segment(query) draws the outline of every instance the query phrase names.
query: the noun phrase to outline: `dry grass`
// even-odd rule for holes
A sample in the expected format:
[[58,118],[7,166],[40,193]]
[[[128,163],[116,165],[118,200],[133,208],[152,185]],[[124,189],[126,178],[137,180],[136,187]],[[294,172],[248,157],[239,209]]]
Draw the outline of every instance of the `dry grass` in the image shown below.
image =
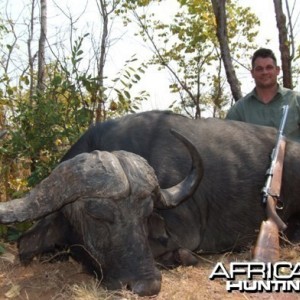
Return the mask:
[[[146,300],[150,299],[161,300],[208,300],[239,299],[243,300],[248,299],[260,299],[281,300],[300,299],[297,294],[269,294],[227,293],[225,287],[225,281],[221,280],[209,280],[208,278],[217,261],[221,261],[228,265],[230,261],[243,261],[249,259],[249,253],[235,254],[229,253],[221,255],[199,256],[200,262],[198,267],[181,267],[171,270],[162,270],[163,279],[161,292],[158,296],[141,298],[125,290],[114,292],[108,291],[102,287],[100,283],[88,274],[83,273],[80,265],[73,261],[50,263],[40,263],[36,261],[25,267],[20,264],[17,258],[17,252],[14,245],[9,245],[8,255],[0,257],[0,299],[45,300],[97,300],[101,299],[106,300],[139,300],[141,299]],[[298,246],[290,246],[283,249],[281,253],[281,260],[290,261],[294,263],[299,261],[300,254],[300,250]]]

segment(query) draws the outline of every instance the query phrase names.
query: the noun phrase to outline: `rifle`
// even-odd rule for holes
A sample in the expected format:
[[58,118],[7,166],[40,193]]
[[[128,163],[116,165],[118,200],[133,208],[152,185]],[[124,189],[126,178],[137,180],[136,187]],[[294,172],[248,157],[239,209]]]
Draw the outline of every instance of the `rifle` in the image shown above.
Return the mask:
[[276,209],[280,209],[284,208],[278,206],[278,202],[282,203],[280,199],[280,193],[282,176],[282,172],[285,149],[286,141],[283,135],[283,132],[286,121],[288,110],[288,104],[283,107],[283,114],[277,136],[276,144],[271,155],[271,163],[269,168],[266,173],[266,179],[264,187],[262,189],[262,203],[265,207],[267,218],[267,220],[262,222],[256,244],[253,253],[253,260],[261,262],[274,262],[278,261],[280,256],[279,235],[279,231],[284,231],[287,226],[278,215]]

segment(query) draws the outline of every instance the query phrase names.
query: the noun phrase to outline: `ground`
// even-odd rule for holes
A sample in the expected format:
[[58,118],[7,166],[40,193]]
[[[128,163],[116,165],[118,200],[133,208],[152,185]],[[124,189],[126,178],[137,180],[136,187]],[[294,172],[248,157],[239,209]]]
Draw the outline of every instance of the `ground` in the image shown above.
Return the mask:
[[[98,299],[121,300],[131,299],[180,300],[219,300],[227,299],[240,300],[250,299],[273,300],[293,300],[300,299],[300,295],[289,293],[242,293],[238,292],[230,293],[226,292],[226,284],[223,279],[209,280],[209,277],[215,264],[220,261],[227,265],[230,261],[242,261],[249,260],[249,253],[234,254],[230,253],[218,255],[199,256],[199,265],[195,267],[180,267],[170,270],[166,270],[162,269],[163,278],[161,291],[158,296],[141,298],[127,291],[111,292],[105,290],[97,280],[91,276],[83,272],[81,266],[76,262],[72,260],[54,263],[34,261],[28,266],[22,266],[18,260],[17,250],[15,244],[5,244],[6,251],[4,255],[0,255],[0,299],[12,299],[17,300],[21,299],[38,300],[63,300],[68,299],[79,300],[94,300]],[[300,257],[300,247],[295,245],[281,249],[281,260],[290,261],[294,263],[298,261]]]

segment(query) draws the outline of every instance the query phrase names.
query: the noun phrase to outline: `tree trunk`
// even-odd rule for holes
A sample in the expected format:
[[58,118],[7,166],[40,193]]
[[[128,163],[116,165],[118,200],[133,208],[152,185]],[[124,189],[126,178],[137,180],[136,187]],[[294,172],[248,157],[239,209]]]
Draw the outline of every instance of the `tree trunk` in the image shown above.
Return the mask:
[[98,59],[97,57],[97,64],[98,78],[99,90],[97,100],[96,118],[96,122],[104,121],[106,118],[105,114],[106,114],[105,108],[104,106],[105,102],[104,85],[103,78],[104,80],[104,70],[106,58],[106,54],[108,46],[107,44],[108,34],[108,23],[109,19],[108,18],[109,14],[107,10],[107,2],[104,0],[99,0],[99,2],[97,1],[98,8],[102,19],[102,24],[103,28],[102,32],[100,50],[100,55]]
[[34,62],[35,58],[32,54],[32,46],[34,27],[34,14],[35,0],[33,0],[31,6],[30,24],[28,29],[29,33],[29,35],[27,41],[28,58],[29,68],[30,84],[29,97],[31,103],[32,101],[35,87],[34,78]]
[[237,77],[233,66],[229,47],[228,42],[227,32],[226,15],[226,11],[225,4],[226,0],[211,0],[214,12],[216,18],[217,28],[217,36],[220,46],[220,50],[226,73],[227,79],[231,89],[232,95],[235,101],[236,101],[242,97],[241,86],[240,88],[240,83]]
[[283,86],[287,88],[293,88],[292,80],[291,65],[291,57],[289,49],[289,45],[290,43],[288,39],[288,33],[286,25],[286,18],[283,12],[282,5],[282,1],[280,0],[273,0],[274,4],[277,27],[279,32],[279,44],[281,55],[282,66],[283,80]]
[[45,48],[47,29],[47,0],[40,0],[41,9],[40,14],[41,14],[40,19],[41,28],[39,41],[38,58],[38,71],[37,88],[37,92],[40,93],[44,91],[45,87]]

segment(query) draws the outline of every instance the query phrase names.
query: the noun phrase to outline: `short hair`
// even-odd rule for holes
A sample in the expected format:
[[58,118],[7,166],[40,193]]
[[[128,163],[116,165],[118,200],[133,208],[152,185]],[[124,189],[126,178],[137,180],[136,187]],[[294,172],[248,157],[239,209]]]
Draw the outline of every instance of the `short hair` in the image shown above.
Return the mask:
[[261,49],[256,50],[253,55],[252,60],[252,69],[254,66],[255,60],[259,57],[265,58],[269,58],[273,59],[274,62],[277,67],[277,61],[276,57],[274,53],[271,49],[263,48],[259,48]]

